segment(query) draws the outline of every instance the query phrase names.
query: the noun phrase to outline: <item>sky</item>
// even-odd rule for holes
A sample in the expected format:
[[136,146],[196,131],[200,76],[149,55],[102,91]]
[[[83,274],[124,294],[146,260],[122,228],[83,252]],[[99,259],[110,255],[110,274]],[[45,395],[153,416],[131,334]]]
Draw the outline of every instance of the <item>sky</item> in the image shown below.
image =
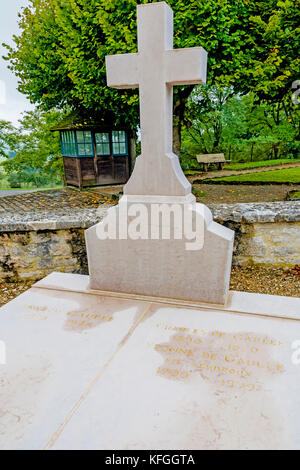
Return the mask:
[[27,4],[27,0],[1,0],[0,31],[0,120],[11,121],[14,125],[18,125],[18,118],[19,120],[23,111],[32,109],[33,107],[26,98],[26,97],[17,91],[17,79],[11,71],[7,67],[8,63],[1,57],[6,54],[6,49],[2,47],[2,42],[12,45],[13,43],[12,36],[18,33],[18,12],[22,10],[20,9]]

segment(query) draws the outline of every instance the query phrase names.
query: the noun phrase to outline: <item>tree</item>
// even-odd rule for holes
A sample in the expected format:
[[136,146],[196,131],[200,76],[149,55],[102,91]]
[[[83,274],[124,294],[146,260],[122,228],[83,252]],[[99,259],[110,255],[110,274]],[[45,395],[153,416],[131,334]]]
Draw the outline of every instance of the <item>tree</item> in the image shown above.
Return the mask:
[[48,113],[37,109],[37,110],[26,112],[20,122],[20,128],[18,132],[18,138],[14,146],[15,155],[12,159],[7,155],[7,160],[2,164],[9,173],[15,172],[20,173],[26,170],[37,170],[37,173],[25,177],[31,179],[33,183],[37,181],[41,174],[47,174],[50,179],[54,180],[60,177],[63,181],[63,165],[59,137],[57,133],[53,133],[49,130],[62,119],[63,113],[55,110]]
[[299,134],[300,110],[295,106],[291,107],[287,113],[290,102],[287,98],[278,103],[268,102],[258,103],[253,92],[243,96],[233,93],[233,88],[229,87],[222,88],[215,85],[209,86],[196,87],[191,95],[187,106],[186,119],[186,126],[183,133],[182,158],[183,164],[186,168],[196,166],[195,155],[203,153],[211,153],[222,152],[227,154],[227,158],[240,159],[240,151],[244,160],[251,160],[257,157],[264,159],[268,157],[277,158],[282,154],[286,156],[299,156]]
[[209,86],[196,86],[188,101],[185,120],[186,125],[183,131],[183,139],[181,159],[182,164],[186,169],[198,166],[195,155],[203,153],[209,153],[226,152],[229,146],[235,145],[240,139],[244,139],[249,137],[249,130],[246,118],[246,113],[245,104],[239,95],[234,94],[233,86],[226,87],[222,87],[214,85]]
[[[67,105],[73,108],[84,108],[112,113],[116,122],[123,120],[134,128],[138,123],[138,95],[136,90],[117,91],[106,87],[105,56],[110,54],[135,52],[137,47],[136,28],[136,3],[152,3],[147,0],[141,2],[134,0],[30,0],[30,6],[24,9],[20,21],[21,34],[15,38],[15,48],[8,47],[8,58],[12,69],[20,79],[19,89],[28,96],[30,100],[48,110],[54,107],[63,108]],[[220,84],[224,86],[233,86],[235,90],[244,93],[253,90],[260,99],[270,99],[280,101],[286,94],[297,77],[299,63],[297,47],[294,47],[298,31],[297,0],[295,6],[289,1],[266,0],[254,2],[247,0],[168,0],[175,13],[175,28],[174,47],[185,47],[204,46],[208,52],[208,84]],[[194,86],[176,87],[174,101],[174,146],[177,153],[180,148],[182,127],[184,123],[187,101]]]
[[[226,87],[222,88],[215,85],[207,86],[195,87],[188,102],[187,107],[185,120],[187,133],[196,144],[200,145],[205,153],[212,153],[218,151],[222,142],[224,123],[224,114],[228,100],[232,97],[234,92],[232,87]],[[234,111],[230,108],[231,113]]]
[[3,186],[3,182],[6,178],[6,174],[4,170],[1,166],[1,159],[0,162],[0,187]]
[[9,155],[9,151],[13,149],[15,147],[17,139],[17,132],[13,125],[9,122],[8,121],[0,120],[0,156],[4,157],[8,157]]
[[[264,101],[258,104],[255,96],[252,94],[244,98],[247,103],[245,117],[250,131],[253,137],[252,143],[263,142],[271,144],[271,158],[279,158],[280,146],[285,145],[285,152],[298,156],[300,147],[299,143],[300,133],[300,110],[291,102],[290,97],[283,97],[281,101],[275,102],[270,101],[268,102]],[[288,149],[290,147],[290,153]]]
[[[298,78],[300,63],[299,53],[300,11],[300,4],[299,0],[286,0],[282,1],[259,1],[253,2],[253,13],[250,19],[250,25],[249,35],[253,37],[253,49],[250,55],[250,66],[245,71],[245,78],[246,82],[242,83],[241,90],[249,90],[253,92],[258,101],[279,103],[288,97],[291,103],[292,89],[292,84]],[[254,29],[255,35],[252,32]]]

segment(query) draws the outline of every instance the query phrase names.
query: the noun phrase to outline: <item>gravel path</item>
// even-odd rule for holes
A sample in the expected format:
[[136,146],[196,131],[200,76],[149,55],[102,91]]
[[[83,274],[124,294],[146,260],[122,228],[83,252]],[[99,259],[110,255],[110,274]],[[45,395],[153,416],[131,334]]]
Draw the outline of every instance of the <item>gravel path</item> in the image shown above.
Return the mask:
[[279,185],[252,185],[208,184],[202,183],[193,185],[193,190],[198,202],[206,204],[214,204],[225,203],[230,204],[264,202],[271,202],[284,201],[288,192],[292,190],[300,190],[300,185],[289,185],[285,184]]

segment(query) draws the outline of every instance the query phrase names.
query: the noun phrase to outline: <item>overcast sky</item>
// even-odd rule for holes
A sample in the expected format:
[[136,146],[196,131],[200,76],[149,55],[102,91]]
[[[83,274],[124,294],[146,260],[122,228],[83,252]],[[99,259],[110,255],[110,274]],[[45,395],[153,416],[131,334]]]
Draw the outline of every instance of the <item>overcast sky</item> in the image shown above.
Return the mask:
[[[1,0],[0,29],[0,120],[12,121],[16,126],[23,111],[31,109],[32,105],[26,100],[25,96],[17,91],[17,79],[11,71],[7,69],[7,62],[1,58],[5,53],[6,49],[2,47],[2,43],[13,44],[12,36],[18,32],[18,11],[21,11],[21,8],[27,4],[27,0]],[[6,90],[5,97],[3,97],[3,82]]]

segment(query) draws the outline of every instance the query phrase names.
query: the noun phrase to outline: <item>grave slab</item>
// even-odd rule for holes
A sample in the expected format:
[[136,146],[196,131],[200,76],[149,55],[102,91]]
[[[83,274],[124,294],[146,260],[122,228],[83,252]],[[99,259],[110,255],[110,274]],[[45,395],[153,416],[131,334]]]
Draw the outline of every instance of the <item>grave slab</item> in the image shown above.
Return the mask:
[[300,338],[300,299],[231,292],[228,303],[224,306],[125,294],[106,293],[90,290],[88,276],[54,273],[0,310],[0,339],[7,344],[7,365],[0,365],[1,379],[0,449],[7,449],[241,449],[300,449],[300,366],[295,360],[300,356],[294,346]]
[[122,300],[73,292],[33,288],[0,309],[0,341],[5,343],[6,351],[6,365],[0,363],[0,449],[41,448],[63,421],[65,417],[79,400],[83,398],[90,385],[107,365],[126,336],[131,330],[146,307],[146,303],[129,300]]
[[300,336],[300,320],[296,321],[232,314],[220,311],[188,310],[178,307],[153,305],[123,349],[110,365],[78,412],[66,426],[57,440],[49,445],[54,449],[172,449],[300,449],[300,367],[292,364],[292,342]]

